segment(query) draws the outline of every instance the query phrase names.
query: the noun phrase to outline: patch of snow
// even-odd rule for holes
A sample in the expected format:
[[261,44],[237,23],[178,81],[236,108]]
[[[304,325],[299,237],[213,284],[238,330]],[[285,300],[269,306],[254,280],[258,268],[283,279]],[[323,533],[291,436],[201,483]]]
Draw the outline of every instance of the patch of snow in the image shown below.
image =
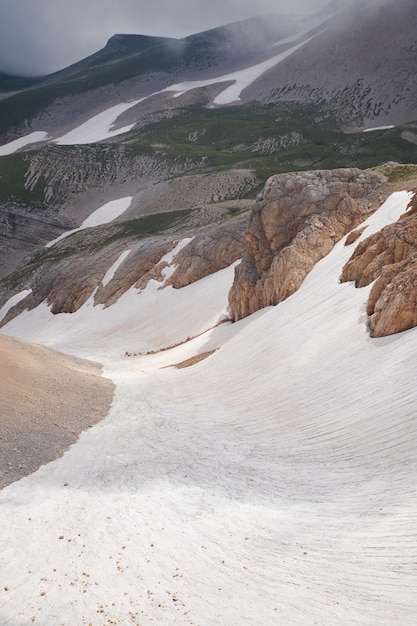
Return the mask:
[[378,211],[373,214],[364,221],[361,226],[366,226],[366,229],[357,240],[357,243],[362,240],[379,231],[386,225],[397,221],[406,210],[408,205],[414,194],[414,192],[410,192],[405,190],[403,191],[395,192],[385,201]]
[[117,270],[123,263],[129,254],[131,249],[124,251],[120,254],[118,258],[108,270],[103,278],[102,282],[102,286],[106,286],[113,278]]
[[[29,624],[33,618],[44,626],[112,623],[251,626],[278,624],[308,626],[315,622],[325,626],[411,626],[417,614],[416,576],[417,462],[414,445],[417,438],[415,369],[417,365],[417,329],[382,339],[371,339],[367,333],[365,304],[370,287],[357,290],[352,283],[339,284],[339,273],[353,251],[341,241],[317,264],[294,295],[239,322],[218,327],[170,351],[140,357],[119,357],[113,348],[133,344],[139,334],[153,347],[205,329],[223,313],[233,274],[231,267],[183,289],[131,291],[107,310],[87,304],[76,313],[52,316],[45,304],[12,320],[2,331],[102,361],[117,386],[109,417],[84,433],[65,455],[0,492],[1,623]],[[380,228],[406,210],[410,194],[393,194],[368,221],[369,229]],[[221,348],[199,364],[186,369],[163,368],[167,364],[213,347]]]
[[317,36],[315,35],[289,49],[265,61],[250,67],[211,79],[192,81],[187,81],[169,86],[160,92],[177,92],[174,97],[178,97],[183,94],[192,89],[220,83],[233,81],[233,85],[229,86],[216,96],[213,102],[218,105],[225,105],[240,100],[241,92],[255,81],[267,71],[288,57]]
[[63,233],[60,236],[49,242],[44,246],[47,248],[52,247],[53,245],[72,234],[88,228],[106,224],[112,221],[124,213],[130,206],[133,196],[129,196],[111,201],[105,204],[93,212],[90,216],[85,219],[79,227]]
[[162,258],[159,264],[167,264],[167,266],[162,269],[163,282],[165,283],[171,277],[175,271],[178,265],[172,263],[179,252],[189,244],[193,240],[193,236],[180,240],[174,248]]
[[[130,131],[135,125],[134,123],[118,128],[114,128],[114,124],[123,113],[149,98],[164,92],[175,92],[174,97],[178,97],[190,90],[205,86],[232,81],[233,85],[229,86],[216,96],[213,104],[224,105],[240,100],[241,93],[264,73],[292,54],[298,49],[313,39],[315,35],[284,52],[256,65],[232,73],[207,80],[187,81],[172,85],[166,88],[136,100],[117,104],[94,116],[82,124],[52,141],[59,145],[79,145],[100,142]],[[0,155],[9,154],[28,144],[48,138],[48,134],[43,132],[37,132],[0,147]]]
[[40,142],[48,139],[49,137],[48,133],[43,131],[35,131],[27,135],[7,143],[0,146],[0,156],[3,156],[11,154],[26,146],[28,146],[34,143]]
[[382,130],[387,130],[395,128],[395,126],[393,125],[385,125],[387,126],[382,126],[364,129],[362,132],[364,133]]
[[112,129],[119,116],[147,98],[141,98],[130,102],[117,104],[91,118],[79,126],[60,137],[54,140],[54,143],[61,145],[68,145],[85,144],[99,142],[127,132],[133,128],[134,123],[117,129]]
[[78,311],[72,314],[65,313],[53,315],[47,303],[43,303],[33,310],[24,312],[13,320],[2,329],[3,334],[15,334],[25,338],[72,354],[100,360],[106,356],[113,359],[126,352],[142,352],[175,344],[215,326],[227,311],[227,297],[234,271],[234,265],[214,275],[208,276],[182,289],[165,288],[161,290],[159,281],[150,281],[146,288],[140,291],[133,287],[123,294],[115,304],[104,309],[103,305],[95,306],[93,294],[89,299]]
[[15,295],[10,298],[0,309],[0,321],[4,319],[11,308],[26,298],[29,294],[33,293],[31,289],[26,289]]

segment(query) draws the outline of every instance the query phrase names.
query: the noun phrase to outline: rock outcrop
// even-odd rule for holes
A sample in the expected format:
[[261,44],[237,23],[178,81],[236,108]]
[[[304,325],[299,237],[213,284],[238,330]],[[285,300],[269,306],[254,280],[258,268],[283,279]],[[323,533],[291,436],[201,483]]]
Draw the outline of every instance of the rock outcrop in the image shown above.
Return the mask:
[[235,261],[242,257],[244,249],[244,235],[247,225],[247,214],[206,229],[194,237],[190,243],[176,255],[174,262],[177,266],[173,274],[167,283],[175,288],[180,288],[199,280],[230,265]]
[[258,197],[250,218],[246,239],[246,248],[241,264],[235,269],[235,280],[229,295],[229,302],[234,320],[238,320],[264,307],[277,304],[293,294],[299,287],[316,262],[328,254],[336,242],[358,225],[375,209],[380,197],[379,189],[385,179],[376,173],[354,169],[341,169],[330,171],[314,171],[273,176],[267,181],[264,191]]
[[356,287],[363,287],[375,281],[370,293],[367,305],[367,313],[369,317],[369,325],[372,336],[379,337],[390,335],[417,326],[417,216],[416,212],[417,204],[415,197],[410,204],[410,210],[398,221],[389,225],[360,243],[344,268],[341,277],[341,281],[355,281]]

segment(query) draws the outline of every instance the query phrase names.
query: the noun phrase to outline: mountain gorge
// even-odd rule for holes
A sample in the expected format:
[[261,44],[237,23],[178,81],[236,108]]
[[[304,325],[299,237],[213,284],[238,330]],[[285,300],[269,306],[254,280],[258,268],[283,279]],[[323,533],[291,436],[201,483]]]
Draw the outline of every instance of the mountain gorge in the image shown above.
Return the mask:
[[417,620],[415,592],[415,456],[416,270],[417,168],[415,22],[412,2],[334,2],[309,17],[271,13],[180,39],[116,34],[101,51],[49,76],[28,79],[0,74],[0,346],[2,376],[0,418],[0,623],[10,626],[196,624],[328,626],[352,624],[409,626]]

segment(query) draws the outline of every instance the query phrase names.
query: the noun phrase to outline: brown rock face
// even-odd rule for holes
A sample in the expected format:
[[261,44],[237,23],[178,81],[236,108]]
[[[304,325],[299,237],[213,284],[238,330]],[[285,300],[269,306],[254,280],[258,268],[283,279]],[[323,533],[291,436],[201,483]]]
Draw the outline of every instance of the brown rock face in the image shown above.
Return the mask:
[[385,179],[380,175],[355,169],[341,169],[329,171],[314,171],[273,176],[267,181],[264,191],[258,197],[250,218],[246,239],[246,248],[241,264],[236,268],[234,283],[228,297],[234,320],[240,319],[266,306],[277,304],[293,294],[299,287],[316,262],[328,254],[336,242],[359,224],[374,210],[379,199],[378,189]]
[[345,266],[341,277],[341,281],[354,281],[357,287],[365,286],[375,281],[370,293],[367,306],[371,334],[375,337],[386,336],[417,326],[417,215],[415,209],[415,201],[411,201],[411,210],[395,223],[385,227],[379,232],[369,237],[359,244],[351,258]]
[[242,256],[244,248],[244,233],[247,226],[247,214],[218,225],[205,229],[192,239],[190,243],[177,254],[175,261],[177,268],[167,283],[176,288],[181,288],[230,265]]

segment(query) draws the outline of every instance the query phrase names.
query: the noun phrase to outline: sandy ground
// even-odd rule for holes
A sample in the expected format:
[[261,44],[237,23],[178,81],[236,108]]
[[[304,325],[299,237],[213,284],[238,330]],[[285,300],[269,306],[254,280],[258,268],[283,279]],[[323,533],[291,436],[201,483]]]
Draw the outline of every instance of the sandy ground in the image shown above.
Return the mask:
[[113,395],[113,383],[101,376],[101,368],[97,364],[60,353],[22,340],[0,335],[0,488],[33,472],[41,465],[57,458],[76,440],[81,432],[97,422],[108,413]]

